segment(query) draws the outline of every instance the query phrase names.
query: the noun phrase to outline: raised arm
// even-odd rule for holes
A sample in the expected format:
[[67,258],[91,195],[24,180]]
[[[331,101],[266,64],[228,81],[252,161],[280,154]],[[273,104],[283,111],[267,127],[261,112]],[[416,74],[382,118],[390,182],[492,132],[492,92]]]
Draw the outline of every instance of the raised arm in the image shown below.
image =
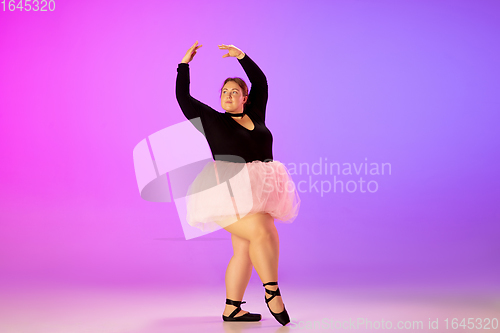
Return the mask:
[[190,94],[190,80],[189,65],[186,63],[180,63],[177,68],[176,89],[176,98],[181,109],[183,113],[187,119],[191,119],[201,117],[202,113],[201,106],[202,103],[193,98]]
[[216,112],[218,112],[197,100],[190,95],[190,80],[189,63],[193,58],[197,51],[201,46],[197,42],[189,48],[182,60],[177,69],[176,90],[176,97],[180,107],[187,119],[191,119],[199,117],[203,119],[209,114]]
[[252,59],[242,51],[233,45],[226,45],[219,45],[219,49],[229,50],[227,54],[223,55],[223,57],[236,57],[244,70],[250,81],[251,87],[249,95],[249,105],[245,107],[247,111],[253,111],[265,122],[266,107],[268,98],[268,86],[266,77],[262,71]]
[[256,64],[247,54],[241,59],[239,61],[249,79],[251,83],[251,89],[249,93],[249,100],[250,102],[249,107],[258,114],[261,118],[264,123],[265,121],[266,108],[268,99],[268,86],[266,77],[259,67]]

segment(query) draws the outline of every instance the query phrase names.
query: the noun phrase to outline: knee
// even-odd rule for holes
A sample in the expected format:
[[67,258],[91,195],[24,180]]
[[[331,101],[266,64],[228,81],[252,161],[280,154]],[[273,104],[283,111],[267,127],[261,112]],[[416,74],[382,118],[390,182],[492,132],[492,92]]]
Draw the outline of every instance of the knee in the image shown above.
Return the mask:
[[232,259],[233,260],[237,262],[241,265],[250,266],[252,266],[252,264],[250,256],[248,252],[243,252],[239,251],[241,252],[234,252]]

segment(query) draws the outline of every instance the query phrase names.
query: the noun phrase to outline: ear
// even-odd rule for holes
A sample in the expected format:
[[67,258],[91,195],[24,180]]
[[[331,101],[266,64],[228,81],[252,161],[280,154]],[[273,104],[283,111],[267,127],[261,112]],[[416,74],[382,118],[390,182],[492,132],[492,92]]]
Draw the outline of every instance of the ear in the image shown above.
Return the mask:
[[244,104],[247,102],[248,98],[248,96],[244,96]]

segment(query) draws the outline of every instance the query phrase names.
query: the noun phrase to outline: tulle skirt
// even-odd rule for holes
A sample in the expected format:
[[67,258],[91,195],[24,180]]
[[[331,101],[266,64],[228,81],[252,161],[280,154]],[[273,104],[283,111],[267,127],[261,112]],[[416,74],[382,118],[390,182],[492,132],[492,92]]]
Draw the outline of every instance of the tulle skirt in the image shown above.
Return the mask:
[[239,220],[247,215],[261,212],[268,213],[280,222],[291,223],[297,217],[300,205],[300,199],[294,182],[285,166],[279,161],[264,162],[256,161],[245,163],[238,163],[218,160],[208,162],[189,187],[187,198],[187,223],[204,231],[211,231],[221,227],[225,227]]

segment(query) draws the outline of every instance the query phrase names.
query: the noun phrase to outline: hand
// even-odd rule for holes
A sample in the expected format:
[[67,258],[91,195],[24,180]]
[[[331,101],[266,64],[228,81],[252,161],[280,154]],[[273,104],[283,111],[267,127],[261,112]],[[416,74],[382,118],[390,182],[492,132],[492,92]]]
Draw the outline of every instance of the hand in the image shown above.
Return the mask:
[[196,41],[188,50],[182,60],[181,63],[185,63],[188,64],[194,57],[197,51],[203,45],[199,45],[198,47],[198,41]]
[[241,60],[245,55],[245,53],[241,50],[236,47],[237,46],[231,45],[227,45],[223,44],[218,46],[220,48],[218,49],[223,49],[228,50],[228,53],[223,55],[223,58],[228,57],[235,57]]

